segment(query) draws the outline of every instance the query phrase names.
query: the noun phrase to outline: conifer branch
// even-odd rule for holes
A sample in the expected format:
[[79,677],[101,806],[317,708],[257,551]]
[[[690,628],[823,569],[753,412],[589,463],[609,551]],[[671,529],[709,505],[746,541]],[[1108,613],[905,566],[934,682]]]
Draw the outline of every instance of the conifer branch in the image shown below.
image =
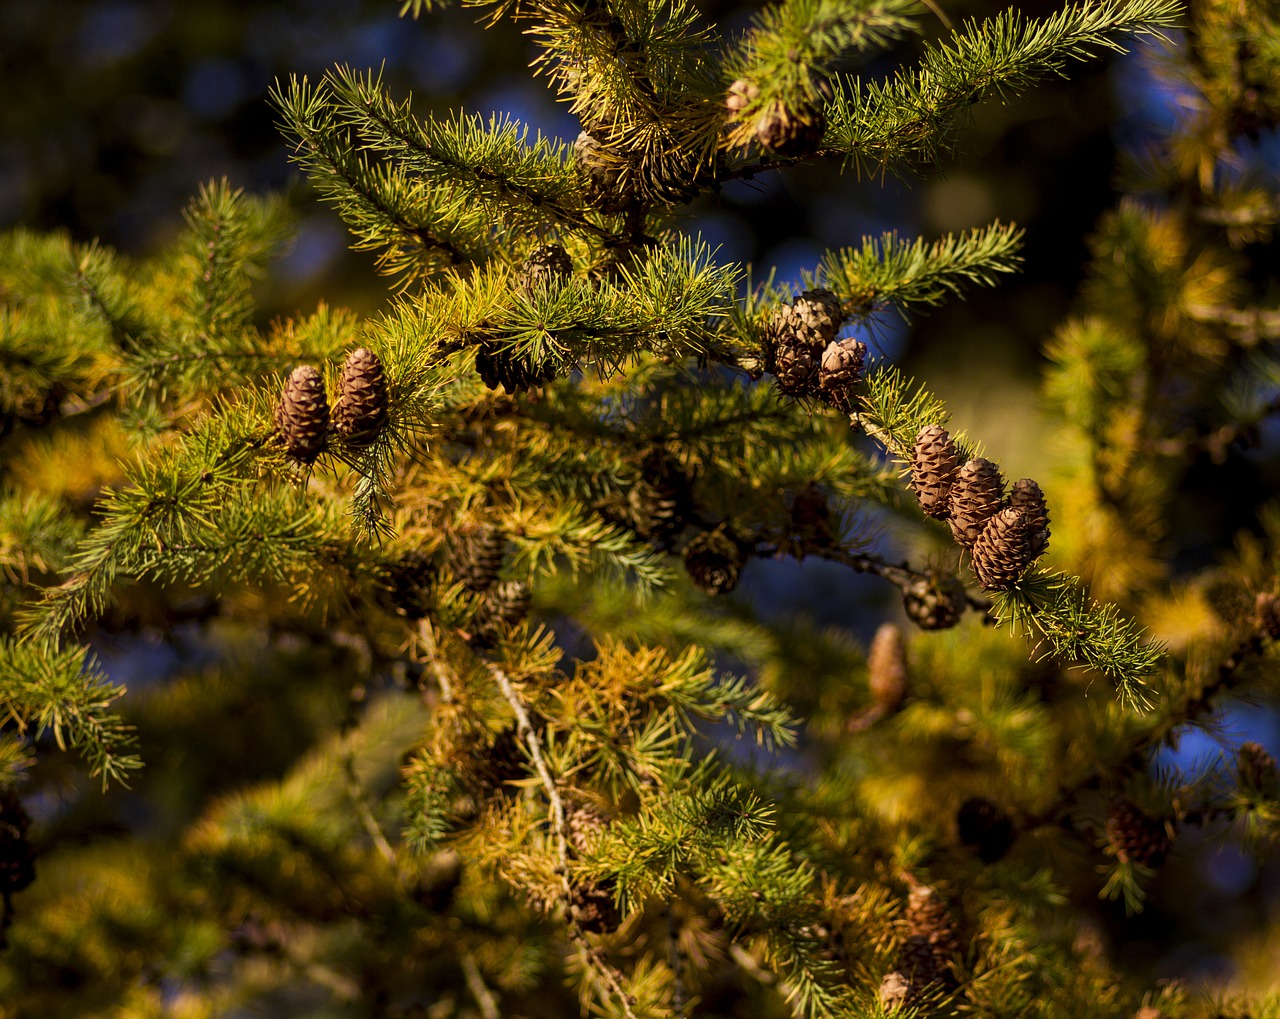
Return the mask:
[[1146,684],[1166,652],[1161,645],[1144,638],[1142,631],[1130,620],[1122,619],[1115,605],[1098,605],[1068,576],[1031,570],[1011,591],[995,593],[992,611],[997,620],[1029,636],[1037,635],[1047,643],[1050,653],[1065,659],[1079,662],[1108,676],[1115,684],[1122,700],[1137,711],[1149,710],[1153,702]]
[[890,304],[902,309],[916,305],[935,306],[948,297],[960,295],[969,285],[995,286],[998,275],[1017,271],[1021,261],[1017,254],[1022,238],[1022,230],[997,223],[985,228],[976,228],[961,235],[949,234],[930,244],[920,239],[905,243],[895,234],[886,234],[877,241],[866,237],[860,247],[826,253],[807,284],[830,287],[841,299],[847,311],[856,316],[868,316]]
[[1181,10],[1175,0],[1103,0],[1094,3],[1074,4],[1045,19],[1026,19],[1015,8],[984,22],[969,22],[946,43],[927,46],[918,70],[901,71],[887,83],[860,83],[850,92],[838,92],[828,106],[829,124],[824,141],[829,152],[844,152],[847,162],[873,171],[910,161],[929,160],[951,145],[970,106],[985,99],[1017,93],[1044,77],[1062,75],[1069,60],[1087,60],[1096,51],[1123,51],[1120,36],[1160,36],[1160,29],[1171,26]]
[[382,154],[424,185],[457,190],[465,204],[478,203],[491,217],[502,222],[509,232],[546,230],[548,216],[574,230],[607,239],[615,235],[586,216],[578,199],[579,181],[567,163],[566,146],[540,136],[530,145],[527,130],[508,118],[494,116],[486,125],[480,117],[458,115],[446,121],[422,121],[412,116],[409,100],[397,104],[388,94],[379,75],[338,67],[326,75],[323,85],[334,108],[334,121],[354,133],[364,151]]
[[854,425],[861,428],[901,462],[909,464],[916,437],[924,426],[931,424],[944,424],[949,416],[944,404],[921,384],[905,378],[895,365],[886,364],[875,367],[865,378],[865,388],[860,407],[853,416]]
[[127,785],[128,773],[142,766],[138,756],[125,751],[137,742],[131,728],[119,716],[109,713],[109,706],[124,693],[124,688],[111,683],[82,646],[59,648],[0,634],[0,709],[23,733],[32,728],[37,739],[49,732],[60,749],[74,748],[84,756],[93,777],[101,776],[104,789],[111,780]]
[[373,165],[338,118],[329,82],[323,81],[313,89],[305,78],[292,78],[287,87],[275,86],[271,100],[285,117],[281,127],[296,139],[295,159],[303,166],[323,198],[332,204],[355,234],[357,250],[380,251],[378,263],[384,272],[402,276],[405,282],[436,273],[451,265],[486,262],[494,250],[490,231],[491,221],[484,211],[462,196],[445,190],[428,188],[395,165]]
[[754,86],[753,98],[734,115],[736,123],[725,143],[733,148],[750,144],[760,114],[780,103],[791,109],[821,105],[826,78],[848,55],[862,51],[884,49],[906,35],[918,31],[917,18],[923,7],[919,0],[787,0],[767,6],[754,17],[752,28],[726,60],[725,78],[746,80]]

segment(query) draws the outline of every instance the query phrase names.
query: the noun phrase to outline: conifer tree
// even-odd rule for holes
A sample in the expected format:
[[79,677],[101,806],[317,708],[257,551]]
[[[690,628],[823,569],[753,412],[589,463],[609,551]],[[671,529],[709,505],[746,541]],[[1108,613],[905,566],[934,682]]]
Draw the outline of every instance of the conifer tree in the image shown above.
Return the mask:
[[[1162,984],[1123,947],[1144,917],[1185,895],[1187,839],[1217,833],[1262,859],[1280,833],[1280,779],[1267,748],[1247,741],[1191,775],[1156,768],[1156,754],[1195,726],[1212,730],[1224,695],[1277,699],[1280,511],[1259,497],[1240,533],[1188,562],[1177,502],[1192,465],[1225,463],[1280,408],[1275,281],[1263,256],[1280,211],[1275,182],[1256,172],[1250,141],[1280,125],[1280,17],[1269,4],[1197,0],[1160,69],[1185,97],[1189,116],[1121,177],[1126,194],[1096,227],[1079,311],[1048,340],[1044,394],[1056,440],[1037,479],[1004,477],[999,438],[951,431],[943,402],[856,337],[879,315],[922,312],[1017,270],[1020,231],[1005,223],[934,239],[870,238],[830,251],[791,288],[682,232],[679,210],[701,193],[812,160],[871,175],[908,173],[953,147],[971,109],[1176,24],[1173,0],[1107,0],[959,24],[887,78],[859,78],[859,61],[923,30],[929,11],[914,0],[788,0],[758,9],[745,33],[724,34],[681,0],[475,0],[493,22],[513,18],[541,47],[537,68],[582,124],[572,145],[495,114],[422,120],[369,71],[281,82],[271,97],[296,160],[395,288],[384,309],[366,318],[329,306],[262,326],[253,301],[288,230],[283,204],[215,182],[200,189],[173,250],[136,263],[101,246],[18,230],[0,238],[0,699],[0,875],[4,905],[0,1016],[672,1016],[1280,1016],[1280,994],[1205,1000],[1191,984]],[[873,576],[902,602],[865,648],[847,630],[775,617],[735,590],[765,559],[809,557]],[[160,643],[125,691],[112,656],[140,636]],[[878,551],[868,519],[883,520],[903,559]],[[1261,931],[1256,953],[1276,959],[1280,932]],[[432,3],[407,0],[403,13],[429,19]]]

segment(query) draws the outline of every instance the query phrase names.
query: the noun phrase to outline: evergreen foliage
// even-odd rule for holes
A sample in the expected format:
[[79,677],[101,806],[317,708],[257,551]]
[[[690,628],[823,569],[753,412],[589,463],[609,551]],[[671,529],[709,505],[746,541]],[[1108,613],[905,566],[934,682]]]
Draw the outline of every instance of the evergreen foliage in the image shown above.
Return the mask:
[[[889,78],[860,80],[854,59],[922,30],[915,0],[784,0],[732,39],[674,0],[516,0],[476,6],[520,21],[542,49],[536,66],[583,124],[576,146],[549,140],[502,116],[421,120],[373,74],[343,69],[279,84],[272,97],[298,162],[396,288],[385,309],[364,319],[334,307],[261,325],[254,300],[288,231],[283,206],[216,181],[201,189],[171,250],[134,264],[100,246],[18,230],[0,238],[0,886],[4,902],[0,1015],[667,1016],[1280,1016],[1280,991],[1250,985],[1240,1001],[1203,1001],[1096,945],[1098,896],[1138,912],[1179,891],[1164,875],[1193,829],[1226,835],[1262,859],[1280,835],[1276,760],[1255,742],[1188,776],[1155,765],[1191,726],[1213,731],[1225,694],[1278,699],[1280,511],[1260,504],[1232,546],[1181,560],[1175,505],[1197,459],[1219,465],[1280,409],[1279,321],[1261,248],[1280,218],[1275,182],[1251,171],[1249,139],[1280,125],[1280,21],[1267,6],[1201,0],[1161,69],[1186,95],[1189,118],[1123,174],[1127,194],[1096,228],[1079,312],[1048,340],[1044,393],[1057,437],[1040,477],[1005,499],[999,436],[947,436],[947,407],[921,381],[841,340],[887,313],[919,313],[1017,270],[1020,230],[1004,223],[927,241],[888,235],[828,253],[791,288],[680,232],[679,207],[701,193],[809,158],[869,172],[903,172],[953,146],[969,109],[1175,24],[1173,0],[1111,0],[963,24]],[[895,588],[914,627],[883,626],[869,652],[847,630],[779,617],[732,588],[771,558],[822,559]],[[995,523],[1021,538],[984,591],[967,552]],[[110,677],[152,635],[175,662],[139,668],[129,692]],[[925,447],[942,456],[922,515],[911,481]],[[981,500],[953,481],[969,467],[989,481]],[[877,552],[877,528],[908,557]]]

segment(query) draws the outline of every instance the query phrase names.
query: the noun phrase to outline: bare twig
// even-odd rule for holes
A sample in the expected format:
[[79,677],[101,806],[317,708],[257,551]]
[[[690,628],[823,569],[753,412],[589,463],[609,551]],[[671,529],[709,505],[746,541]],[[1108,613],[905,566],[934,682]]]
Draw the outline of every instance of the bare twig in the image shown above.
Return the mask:
[[475,999],[484,1019],[500,1019],[500,1013],[492,993],[484,982],[474,957],[469,951],[464,950],[461,954],[461,963],[464,975],[468,988]]
[[348,795],[362,824],[379,854],[389,867],[394,871],[397,864],[395,852],[386,838],[379,823],[372,813],[359,782],[355,767],[354,752],[349,744],[342,757]]
[[[526,708],[505,672],[496,664],[488,662],[488,669],[514,713],[517,721],[517,729],[527,749],[547,796],[550,808],[550,823],[556,845],[565,907],[571,920],[573,916],[571,907],[572,887],[569,877],[569,842],[564,805],[555,781],[547,765]],[[578,924],[574,921],[570,926],[570,936],[603,977],[611,992],[621,1002],[626,1019],[636,1019],[630,1005],[630,996],[622,985],[618,975],[597,950],[587,943]]]

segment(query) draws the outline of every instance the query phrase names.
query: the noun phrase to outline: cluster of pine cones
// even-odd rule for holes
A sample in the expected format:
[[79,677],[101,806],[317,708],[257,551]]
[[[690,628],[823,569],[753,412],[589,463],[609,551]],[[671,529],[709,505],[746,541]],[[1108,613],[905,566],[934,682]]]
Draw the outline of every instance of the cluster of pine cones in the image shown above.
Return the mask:
[[[781,102],[774,102],[756,115],[752,128],[752,137],[765,151],[778,156],[801,158],[814,154],[820,146],[826,127],[826,117],[820,106],[808,103],[792,108]],[[737,118],[754,104],[760,93],[758,84],[741,77],[730,85],[725,105],[731,116]]]
[[1121,863],[1130,863],[1153,868],[1164,862],[1174,843],[1164,820],[1150,816],[1128,799],[1117,797],[1109,805],[1105,828],[1106,838],[1113,853]]
[[838,297],[828,289],[816,288],[802,292],[791,304],[781,306],[766,322],[763,335],[766,370],[774,374],[782,391],[791,395],[822,398],[847,414],[854,408],[854,390],[862,377],[867,351],[865,344],[853,338],[836,340],[837,334],[845,316]]
[[[639,479],[627,489],[625,502],[602,503],[598,508],[604,518],[633,530],[637,535],[663,551],[674,551],[695,508],[691,480],[682,467],[660,447],[654,447],[641,459]],[[696,587],[708,595],[726,594],[737,586],[747,559],[747,551],[726,525],[708,530],[701,530],[686,541],[680,553],[686,570]]]
[[290,457],[304,464],[312,464],[323,449],[330,426],[352,447],[362,447],[373,443],[388,421],[388,399],[387,382],[381,361],[375,353],[365,348],[357,348],[346,357],[339,381],[339,397],[330,414],[322,375],[314,365],[303,364],[294,368],[286,382],[275,412],[275,425]]
[[1006,497],[1004,479],[996,463],[978,457],[961,465],[956,447],[947,431],[939,425],[927,425],[917,435],[911,467],[913,489],[925,514],[948,521],[955,541],[970,549],[974,572],[983,589],[994,591],[1008,590],[1047,548],[1049,538],[1047,505],[1038,484],[1029,478],[1016,481]]

